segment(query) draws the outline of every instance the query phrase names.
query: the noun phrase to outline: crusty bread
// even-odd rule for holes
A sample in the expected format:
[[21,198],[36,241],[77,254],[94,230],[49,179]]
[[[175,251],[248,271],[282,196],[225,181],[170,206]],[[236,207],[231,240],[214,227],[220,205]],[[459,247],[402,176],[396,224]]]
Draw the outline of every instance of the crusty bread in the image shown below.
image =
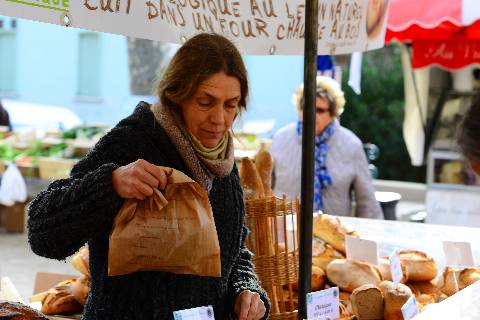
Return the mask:
[[436,285],[431,282],[411,282],[407,283],[407,285],[412,291],[416,297],[417,297],[424,294],[437,296],[440,294],[440,290]]
[[44,299],[43,299],[41,311],[42,312],[48,315],[69,315],[81,312],[83,310],[83,306],[75,297],[72,293],[73,287],[77,280],[78,279],[69,279],[71,280],[66,280],[59,283],[53,288],[49,290]]
[[[324,270],[316,266],[312,265],[312,273],[311,284],[312,292],[316,291],[321,290],[324,288],[326,280],[326,275]],[[294,290],[298,290],[298,283],[295,283],[291,285]]]
[[255,160],[255,165],[261,179],[265,195],[266,196],[270,196],[272,193],[272,181],[273,163],[273,159],[270,153],[266,149],[261,149],[257,154]]
[[[382,276],[383,280],[386,280],[393,281],[390,267],[390,262],[388,258],[379,258],[378,262],[379,260],[378,268]],[[408,280],[408,272],[404,264],[401,265],[403,276],[400,282],[405,284]]]
[[452,295],[458,291],[463,289],[477,281],[480,280],[480,268],[473,268],[475,267],[461,269],[457,269],[450,267],[446,267],[443,273],[440,283],[441,291],[448,296]]
[[440,283],[440,288],[441,292],[442,292],[448,296],[450,296],[456,293],[460,289],[459,284],[459,273],[460,271],[455,269],[451,267],[446,267],[443,273]]
[[470,268],[466,268],[461,271],[459,275],[458,281],[459,289],[461,290],[474,283],[479,280],[480,280],[480,268],[478,267],[472,268],[474,267]]
[[313,244],[312,255],[312,263],[317,266],[325,270],[330,262],[337,259],[345,259],[344,254],[334,249],[332,246],[317,238],[314,238]]
[[406,267],[409,281],[429,281],[435,278],[437,274],[437,267],[435,261],[431,257],[424,253],[419,251],[411,250],[405,250],[399,252],[400,259],[402,264]]
[[436,296],[432,294],[420,294],[420,295],[416,297],[417,302],[423,307],[429,304],[437,303],[436,302]]
[[380,289],[373,285],[368,284],[359,287],[355,289],[352,293],[351,300],[353,312],[359,320],[383,320],[384,314],[384,300],[383,295]]
[[77,301],[73,295],[65,291],[60,291],[55,289],[51,289],[45,298],[42,305],[41,312],[47,315],[69,315],[81,312],[83,310],[83,306]]
[[376,285],[382,280],[381,275],[377,268],[374,266],[364,262],[342,259],[338,259],[331,262],[327,267],[327,278],[342,290],[350,292],[363,285],[368,284]]
[[88,277],[90,277],[89,264],[89,250],[87,246],[84,246],[73,256],[71,262],[75,269],[76,269]]
[[71,287],[71,293],[75,298],[81,305],[85,305],[86,303],[87,298],[89,290],[89,278],[84,275],[83,275],[78,278],[74,282]]
[[30,307],[20,303],[3,301],[0,304],[0,319],[11,320],[47,320],[49,319],[36,310]]
[[399,283],[396,289],[392,281],[382,281],[378,286],[382,292],[384,297],[384,320],[403,320],[403,316],[401,310],[401,308],[405,303],[413,294],[409,287],[403,284]]
[[338,217],[334,217],[326,214],[315,214],[313,221],[313,232],[315,236],[323,240],[337,250],[344,254],[346,253],[345,246],[345,239],[347,235],[349,236],[358,237],[358,234],[353,230],[349,229],[343,225]]
[[240,174],[240,178],[242,183],[244,194],[245,199],[253,199],[264,198],[264,190],[262,181],[260,176],[255,166],[249,158],[245,157],[242,160]]

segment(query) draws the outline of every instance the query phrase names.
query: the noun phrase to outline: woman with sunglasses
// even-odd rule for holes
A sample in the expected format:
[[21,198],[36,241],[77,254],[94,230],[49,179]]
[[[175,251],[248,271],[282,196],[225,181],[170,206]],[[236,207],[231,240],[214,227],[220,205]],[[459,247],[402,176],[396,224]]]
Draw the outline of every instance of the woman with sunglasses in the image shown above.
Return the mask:
[[[376,200],[366,157],[361,140],[351,131],[341,126],[338,119],[343,110],[345,103],[344,95],[338,83],[331,78],[318,75],[317,79],[315,157],[314,197],[314,210],[334,215],[345,216],[352,216],[383,219],[383,215],[379,204]],[[273,138],[270,151],[274,160],[274,193],[279,194],[284,194],[291,199],[300,196],[301,184],[302,124],[300,120],[280,129]],[[293,98],[300,119],[302,119],[303,103],[303,84],[296,91]],[[355,212],[352,208],[353,198],[355,202]]]

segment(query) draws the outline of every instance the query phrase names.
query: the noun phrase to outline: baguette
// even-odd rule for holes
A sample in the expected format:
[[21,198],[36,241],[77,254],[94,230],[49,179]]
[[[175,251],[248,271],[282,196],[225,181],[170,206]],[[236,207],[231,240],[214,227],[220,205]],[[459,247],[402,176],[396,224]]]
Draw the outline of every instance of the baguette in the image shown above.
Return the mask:
[[435,261],[431,257],[424,253],[419,251],[411,250],[405,250],[399,252],[400,259],[402,264],[406,267],[409,281],[431,281],[436,277],[437,273],[437,267]]
[[84,246],[74,255],[71,261],[72,265],[85,276],[90,277],[89,262],[89,251],[88,247]]
[[269,196],[272,195],[272,181],[273,163],[273,159],[271,155],[267,150],[261,149],[257,154],[255,160],[255,165],[261,179],[264,191],[265,196]]
[[314,236],[319,238],[323,240],[337,250],[344,254],[346,253],[345,244],[345,240],[346,236],[358,237],[358,234],[353,230],[349,229],[343,225],[338,217],[334,217],[326,214],[315,214],[313,221],[313,230]]
[[376,285],[382,281],[381,275],[376,267],[367,263],[358,261],[354,261],[343,259],[338,259],[331,262],[327,267],[327,278],[342,290],[350,292],[363,285],[368,284]]
[[245,157],[242,159],[242,163],[240,173],[240,177],[244,191],[244,195],[245,199],[255,199],[264,198],[264,190],[261,178],[255,166],[249,158]]
[[[383,280],[387,280],[392,281],[392,277],[390,265],[390,262],[388,258],[379,258],[378,263],[379,261],[378,268],[379,270],[382,275]],[[404,283],[405,284],[408,280],[408,272],[405,266],[402,263],[401,267],[403,275],[402,280],[401,278],[400,283]]]

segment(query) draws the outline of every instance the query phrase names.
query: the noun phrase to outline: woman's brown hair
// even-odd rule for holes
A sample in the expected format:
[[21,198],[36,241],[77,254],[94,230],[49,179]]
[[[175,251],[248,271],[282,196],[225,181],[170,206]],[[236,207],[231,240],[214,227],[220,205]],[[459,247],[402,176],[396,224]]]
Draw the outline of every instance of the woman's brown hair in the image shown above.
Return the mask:
[[217,34],[201,33],[191,38],[181,46],[172,59],[165,71],[163,76],[158,83],[156,91],[161,104],[166,107],[177,107],[183,101],[191,97],[196,91],[200,83],[216,73],[223,71],[226,75],[234,77],[239,80],[241,87],[241,98],[239,102],[240,110],[246,110],[248,91],[248,81],[247,72],[241,56],[238,50],[233,43],[226,38]]
[[471,105],[469,109],[466,113],[460,127],[458,138],[458,143],[460,147],[462,152],[467,158],[471,160],[480,161],[480,93],[474,100],[473,104]]

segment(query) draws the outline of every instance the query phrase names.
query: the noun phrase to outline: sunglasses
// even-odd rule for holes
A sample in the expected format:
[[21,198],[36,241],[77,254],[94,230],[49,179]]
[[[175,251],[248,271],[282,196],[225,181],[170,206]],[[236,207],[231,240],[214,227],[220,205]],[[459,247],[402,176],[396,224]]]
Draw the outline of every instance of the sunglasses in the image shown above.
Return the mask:
[[316,108],[316,114],[323,114],[327,112],[329,112],[329,110],[327,109]]

